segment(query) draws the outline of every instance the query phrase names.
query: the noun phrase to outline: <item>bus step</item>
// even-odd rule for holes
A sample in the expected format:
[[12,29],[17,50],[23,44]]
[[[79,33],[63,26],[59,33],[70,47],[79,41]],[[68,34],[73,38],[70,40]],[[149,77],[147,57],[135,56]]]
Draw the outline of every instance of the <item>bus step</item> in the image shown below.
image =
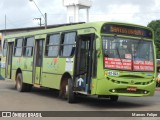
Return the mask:
[[84,94],[85,95],[89,95],[87,92],[83,91],[77,91],[74,93]]
[[42,87],[38,84],[34,84],[33,86],[37,88],[38,88]]

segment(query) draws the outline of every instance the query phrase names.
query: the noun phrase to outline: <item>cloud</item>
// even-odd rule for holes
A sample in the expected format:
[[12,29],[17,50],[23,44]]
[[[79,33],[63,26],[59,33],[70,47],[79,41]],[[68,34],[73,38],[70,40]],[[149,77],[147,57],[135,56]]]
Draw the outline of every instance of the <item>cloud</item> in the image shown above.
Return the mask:
[[[46,0],[48,1],[40,0],[34,0],[36,4],[36,5],[28,0],[0,0],[2,1],[0,5],[0,10],[4,12],[0,12],[1,19],[0,20],[0,29],[4,29],[5,19],[5,14],[7,17],[7,28],[27,27],[38,26],[38,21],[35,21],[32,19],[41,17],[42,19],[42,23],[44,23],[44,20],[42,15],[43,14],[44,16],[44,13],[48,13],[48,24],[59,24],[66,21],[66,9],[63,5],[61,0]],[[40,10],[43,13],[41,14],[39,11],[36,6],[37,5]]]
[[[103,10],[107,10],[108,8],[108,6],[113,5],[117,5],[122,6],[120,5],[130,4],[134,6],[137,5],[135,6],[140,6],[140,8],[146,8],[151,7],[155,5],[155,1],[153,0],[113,0],[109,1],[103,0],[92,0],[93,4],[93,5],[97,5],[96,6],[92,6],[97,9],[97,8],[103,11]],[[157,1],[159,0],[155,0]]]
[[138,24],[145,25],[149,24],[148,23],[148,21],[152,21],[152,18],[155,19],[154,15],[150,15],[158,9],[155,9],[154,10],[156,1],[160,3],[158,0],[154,1],[155,0],[114,0],[107,2],[104,0],[99,1],[97,0],[93,0],[93,5],[90,11],[91,11],[90,20],[93,21],[100,20],[115,21],[126,22]]
[[[116,21],[133,23],[142,25],[146,25],[151,21],[157,19],[160,14],[160,1],[158,0],[109,0],[111,1],[105,0],[92,0],[92,6],[90,10],[90,21]],[[33,2],[31,2],[28,0],[1,0],[0,7],[0,17],[1,15],[0,24],[0,29],[4,29],[5,24],[4,19],[6,13],[7,19],[7,28],[27,27],[38,26],[38,21],[33,21],[33,19],[37,17],[41,17],[43,20],[43,17]],[[67,19],[67,15],[66,8],[63,4],[63,0],[34,0],[40,9],[43,14],[46,12],[48,17],[48,24],[55,24],[66,23]],[[80,16],[80,21],[84,21],[86,20],[86,16],[85,12],[81,9]]]
[[3,12],[0,13],[1,18],[0,23],[0,28],[3,29],[2,25],[3,26],[4,26],[5,16],[6,14],[7,28],[11,28],[25,26],[28,24],[28,26],[32,17],[31,13],[29,11],[29,6],[26,0],[16,0],[12,1],[8,0],[2,0],[2,4],[3,3],[0,8]]

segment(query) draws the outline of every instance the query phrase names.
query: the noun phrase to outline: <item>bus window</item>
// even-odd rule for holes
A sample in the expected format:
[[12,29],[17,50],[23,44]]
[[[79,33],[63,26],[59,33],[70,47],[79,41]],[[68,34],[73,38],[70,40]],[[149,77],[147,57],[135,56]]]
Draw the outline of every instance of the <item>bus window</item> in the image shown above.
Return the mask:
[[36,47],[36,64],[35,62],[36,66],[37,67],[41,67],[42,65],[43,51],[43,47],[44,43],[43,39],[41,40],[37,40]]
[[139,60],[144,60],[153,61],[153,56],[152,55],[153,53],[151,52],[153,52],[152,48],[152,44],[149,43],[151,42],[144,42],[146,43],[142,42],[144,43],[140,42],[136,44],[135,45],[134,58],[132,59]]
[[79,65],[80,64],[79,68],[80,72],[80,73],[84,73],[87,72],[87,66],[88,56],[89,52],[87,51],[89,51],[89,47],[90,41],[88,40],[85,39],[87,38],[83,38],[81,41],[81,45],[80,52],[81,50],[80,57],[81,58],[82,58],[80,61]]
[[68,57],[73,56],[75,49],[76,34],[76,32],[71,32],[73,33],[65,33],[64,36],[63,41],[62,39],[60,54],[62,57]]
[[103,37],[103,47],[105,62],[105,68],[118,69],[126,70],[141,71],[153,71],[153,50],[152,41],[139,40],[133,39],[120,38],[110,37]]
[[24,50],[23,55],[27,57],[29,57],[33,55],[33,51],[34,41],[34,37],[29,37],[31,38],[26,38],[26,39],[24,43]]
[[16,39],[15,50],[15,51],[14,55],[17,56],[21,56],[22,54],[22,48],[23,42],[23,38],[18,38],[20,39]]
[[60,41],[60,34],[55,34],[53,35],[49,35],[47,38],[46,46],[45,55],[49,57],[54,57],[58,56],[59,45]]

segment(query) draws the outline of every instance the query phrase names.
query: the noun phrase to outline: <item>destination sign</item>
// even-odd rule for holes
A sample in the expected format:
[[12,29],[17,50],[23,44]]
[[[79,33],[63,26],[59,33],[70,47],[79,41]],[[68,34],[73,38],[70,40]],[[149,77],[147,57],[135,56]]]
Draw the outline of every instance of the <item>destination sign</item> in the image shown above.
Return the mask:
[[152,39],[153,35],[152,36],[152,31],[144,28],[141,28],[133,26],[118,25],[112,24],[107,24],[103,26],[101,32],[101,33],[110,34],[115,34],[129,36],[143,37]]

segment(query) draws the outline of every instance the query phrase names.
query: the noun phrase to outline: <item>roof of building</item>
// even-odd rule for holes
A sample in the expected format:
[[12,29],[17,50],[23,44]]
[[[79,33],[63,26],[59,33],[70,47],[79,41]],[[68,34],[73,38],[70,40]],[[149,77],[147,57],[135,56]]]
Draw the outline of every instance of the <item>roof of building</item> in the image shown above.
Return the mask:
[[[17,31],[30,30],[34,30],[45,29],[45,27],[43,26],[39,26],[37,27],[33,27],[19,28],[5,29],[0,30],[0,32],[6,32],[11,31],[9,32],[13,31]],[[50,28],[54,28],[62,26],[72,25],[77,24],[81,24],[85,22],[80,22],[78,23],[71,23],[59,24],[51,25],[47,25],[47,29]]]

